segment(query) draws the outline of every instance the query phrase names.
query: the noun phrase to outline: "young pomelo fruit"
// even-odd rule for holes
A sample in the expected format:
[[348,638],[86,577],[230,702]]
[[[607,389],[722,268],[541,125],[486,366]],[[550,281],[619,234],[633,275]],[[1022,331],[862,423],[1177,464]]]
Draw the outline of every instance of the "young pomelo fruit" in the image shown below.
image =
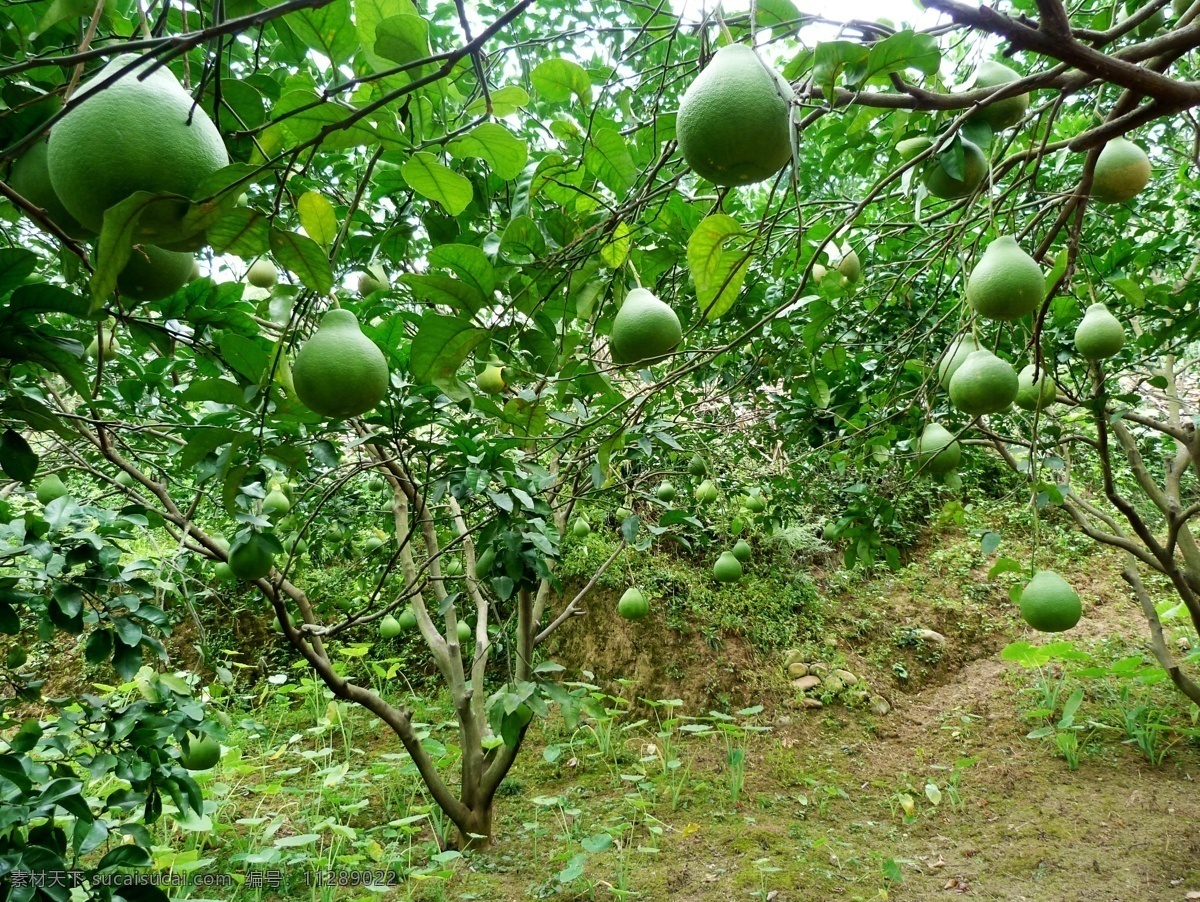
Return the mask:
[[713,572],[715,579],[722,583],[734,583],[740,581],[743,575],[742,563],[729,551],[724,551],[719,556],[714,565]]
[[123,470],[116,475],[115,480],[116,483],[124,487],[134,487],[135,481],[131,474]]
[[1090,305],[1075,332],[1075,345],[1080,355],[1089,360],[1098,360],[1113,356],[1121,350],[1125,342],[1125,332],[1120,322],[1107,309],[1103,302]]
[[378,291],[388,290],[390,285],[382,268],[376,265],[371,265],[365,271],[359,274],[357,285],[357,289],[360,297],[365,298]]
[[384,639],[393,639],[400,635],[402,631],[402,625],[393,615],[389,614],[380,620],[379,629],[379,635]]
[[261,257],[250,266],[245,279],[253,286],[264,289],[269,289],[275,286],[278,280],[278,270],[273,262]]
[[672,484],[668,481],[664,480],[658,487],[656,491],[656,497],[661,501],[669,503],[676,497],[676,490]]
[[895,145],[897,151],[901,157],[906,162],[916,157],[930,148],[933,144],[933,140],[928,137],[922,136],[918,136],[901,140]]
[[442,561],[442,572],[444,576],[453,577],[462,575],[463,571],[463,565],[460,559],[456,557],[443,556]]
[[460,646],[467,644],[472,639],[472,627],[463,619],[459,619],[457,623],[457,639]]
[[849,283],[857,283],[861,278],[863,269],[860,259],[856,252],[850,248],[843,256],[839,262],[837,268],[840,273],[844,276]]
[[702,504],[708,504],[716,501],[718,497],[718,490],[714,483],[709,479],[705,479],[695,490],[695,496],[697,501]]
[[266,496],[263,502],[261,510],[262,514],[267,517],[272,517],[285,514],[291,509],[291,503],[285,494],[280,489],[272,489]]
[[744,539],[739,538],[732,549],[731,554],[742,564],[748,563],[752,556],[752,550],[750,545]]
[[402,630],[408,631],[417,628],[417,618],[411,606],[407,606],[401,613],[398,619],[398,623]]
[[684,160],[700,176],[721,186],[742,186],[767,179],[786,165],[792,157],[792,125],[790,102],[794,95],[786,81],[766,66],[753,49],[745,45],[733,44],[721,48],[707,66],[686,90],[681,100],[676,122],[676,132]]
[[626,507],[620,507],[615,510],[614,515],[618,521],[623,521],[633,515],[632,510]]
[[609,346],[613,362],[622,365],[656,362],[675,349],[682,339],[682,330],[678,317],[670,306],[645,289],[637,288],[629,292],[613,322]]
[[1045,294],[1044,277],[1039,265],[1020,248],[1013,236],[1001,236],[991,243],[972,271],[966,286],[966,297],[971,307],[984,317],[997,320],[1016,320],[1033,312],[1041,303]]
[[113,330],[106,326],[101,326],[99,338],[94,335],[85,351],[85,355],[90,359],[111,358],[120,349],[120,345]]
[[575,537],[583,539],[588,537],[592,531],[589,523],[584,517],[580,516],[574,523],[572,527],[572,532]]
[[1035,364],[1029,364],[1022,369],[1018,376],[1018,392],[1014,402],[1017,406],[1030,411],[1042,409],[1054,403],[1057,396],[1057,386],[1047,371],[1044,363],[1036,381],[1034,379]]
[[213,737],[206,735],[195,737],[189,733],[181,746],[181,763],[188,770],[199,771],[212,769],[219,762],[221,754],[219,742]]
[[648,603],[642,592],[636,588],[629,588],[623,594],[618,603],[617,610],[620,617],[632,621],[642,619],[648,615]]
[[48,169],[48,144],[46,139],[40,139],[13,163],[7,181],[17,193],[44,211],[53,223],[70,237],[80,239],[91,237],[96,232],[85,227],[69,212],[56,193],[51,182]]
[[267,576],[270,572],[273,565],[273,554],[260,543],[252,540],[236,541],[231,547],[228,558],[228,565],[233,575],[242,580],[253,581]]
[[488,546],[479,555],[476,561],[476,572],[477,576],[482,577],[490,572],[495,563],[497,555],[495,548],[492,546]]
[[167,298],[188,282],[197,263],[192,253],[166,250],[152,245],[142,245],[133,248],[128,261],[118,276],[117,287],[123,298],[137,302],[151,302]]
[[[230,162],[219,132],[202,108],[185,92],[173,74],[163,66],[139,81],[149,62],[144,62],[106,86],[102,86],[138,58],[132,54],[117,56],[77,91],[63,118],[52,128],[48,150],[48,167],[53,188],[69,212],[85,227],[99,233],[106,210],[139,191],[190,197],[205,178]],[[187,200],[152,203],[142,212],[134,238],[156,244],[179,240],[181,221],[188,208]]]
[[50,474],[42,479],[37,486],[35,494],[39,503],[45,505],[68,494],[68,489],[57,474]]
[[703,477],[707,475],[707,467],[704,460],[699,453],[695,453],[689,461],[688,470],[689,474],[694,477],[699,478]]
[[1062,632],[1075,626],[1081,618],[1082,610],[1080,598],[1073,588],[1053,571],[1043,570],[1036,573],[1020,593],[1019,606],[1023,617],[1030,626],[1044,632]]
[[938,362],[937,369],[939,383],[943,389],[948,389],[950,380],[971,353],[981,349],[979,345],[972,334],[968,333],[955,340],[943,353]]
[[940,477],[957,468],[961,459],[961,447],[952,434],[939,423],[928,423],[915,444],[919,470]]
[[766,500],[762,497],[760,489],[754,488],[748,494],[744,502],[745,508],[752,513],[757,514],[763,513],[766,509]]
[[476,384],[479,390],[487,394],[498,394],[504,391],[506,385],[503,375],[503,368],[495,364],[488,364],[485,368],[476,378]]
[[1009,408],[1015,398],[1018,388],[1018,376],[1011,365],[986,349],[972,352],[950,381],[949,392],[951,401],[957,409],[972,417],[1000,412]]
[[951,199],[963,197],[973,192],[982,181],[988,171],[988,162],[986,156],[978,145],[960,136],[963,153],[963,170],[961,179],[952,175],[944,167],[940,154],[929,159],[925,165],[923,179],[925,185],[930,194],[943,199]]
[[366,539],[363,546],[364,550],[367,554],[371,554],[379,549],[385,544],[385,540],[377,536],[372,535]]
[[1122,203],[1135,197],[1145,188],[1151,176],[1151,164],[1146,154],[1138,145],[1122,136],[1109,141],[1101,152],[1095,166],[1091,197],[1101,203]]
[[[1143,39],[1152,37],[1166,24],[1166,10],[1160,7],[1150,14],[1148,18],[1139,23],[1135,30],[1136,36]],[[1120,25],[1136,13],[1147,4],[1146,0],[1125,0],[1123,7],[1119,9],[1116,19],[1116,25]]]
[[[1029,107],[1030,97],[1027,92],[1013,97],[1003,99],[990,104],[971,116],[968,121],[982,121],[987,123],[995,133],[1017,124],[1023,119]],[[987,60],[982,63],[975,74],[975,88],[998,88],[1011,82],[1019,80],[1021,76],[1016,71],[994,60]]]
[[386,359],[377,346],[363,334],[353,313],[344,309],[332,309],[325,314],[318,329],[298,352],[293,368],[293,379],[297,395],[302,403],[318,414],[333,418],[343,418],[357,416],[375,407],[387,394],[389,377]]

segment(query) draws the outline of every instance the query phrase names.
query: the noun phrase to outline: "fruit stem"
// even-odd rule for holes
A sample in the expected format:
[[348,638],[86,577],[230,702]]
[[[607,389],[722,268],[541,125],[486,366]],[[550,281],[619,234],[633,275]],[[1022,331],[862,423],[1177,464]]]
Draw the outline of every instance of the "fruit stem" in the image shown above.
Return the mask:
[[639,274],[630,256],[626,260],[626,265],[628,266],[634,277],[638,288],[644,288],[643,284]]

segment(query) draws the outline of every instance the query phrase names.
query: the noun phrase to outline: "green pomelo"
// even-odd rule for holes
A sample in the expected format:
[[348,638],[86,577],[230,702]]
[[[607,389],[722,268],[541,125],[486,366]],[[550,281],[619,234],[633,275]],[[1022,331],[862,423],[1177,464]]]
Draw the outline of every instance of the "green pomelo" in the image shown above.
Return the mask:
[[135,483],[134,476],[123,470],[116,475],[115,480],[116,483],[124,487],[133,487]]
[[963,173],[961,178],[956,178],[945,169],[939,155],[933,157],[925,163],[923,182],[931,195],[944,199],[951,199],[963,197],[973,192],[988,172],[988,160],[980,147],[963,137],[961,141],[963,152]]
[[214,566],[214,575],[217,580],[221,582],[228,582],[233,581],[236,577],[229,565],[224,562],[217,562]]
[[293,379],[297,395],[302,403],[318,414],[333,418],[345,418],[359,415],[373,408],[386,396],[389,380],[387,364],[383,354],[375,344],[363,334],[353,313],[344,309],[332,309],[325,314],[318,329],[298,352],[293,368]]
[[1103,303],[1095,303],[1088,308],[1075,333],[1075,345],[1080,355],[1089,360],[1097,360],[1110,357],[1118,353],[1125,344],[1125,332],[1120,322],[1107,309]]
[[363,547],[365,552],[368,554],[375,552],[385,544],[384,540],[377,536],[370,536],[364,543]]
[[684,161],[700,176],[721,186],[742,186],[767,179],[785,166],[792,157],[792,122],[790,108],[793,92],[783,79],[767,67],[751,47],[736,44],[722,47],[682,96],[676,122],[676,132]]
[[1071,586],[1053,571],[1042,570],[1036,573],[1020,593],[1019,606],[1023,617],[1030,626],[1044,632],[1062,632],[1075,626],[1081,618],[1082,608],[1079,596]]
[[357,289],[360,297],[365,298],[378,291],[387,290],[390,286],[385,274],[379,266],[372,266],[358,276]]
[[492,546],[487,546],[479,555],[476,562],[476,574],[481,577],[490,572],[495,563],[497,555],[495,548]]
[[1045,295],[1044,277],[1040,266],[1020,248],[1013,236],[1001,236],[991,243],[972,271],[966,286],[966,294],[969,305],[982,316],[991,319],[1009,321],[1028,315],[1038,308]]
[[417,620],[416,615],[411,606],[407,606],[401,613],[398,619],[398,623],[402,630],[407,631],[417,628]]
[[[1166,25],[1166,10],[1160,7],[1136,27],[1135,31],[1136,37],[1144,39],[1152,37]],[[1120,25],[1140,10],[1147,3],[1136,0],[1127,0],[1118,13],[1115,25]]]
[[[139,81],[138,74],[146,69],[143,63],[105,87],[99,87],[137,59],[132,55],[118,56],[80,87],[65,115],[53,128],[49,142],[48,164],[52,185],[65,206],[82,225],[99,233],[106,210],[139,191],[190,198],[200,183],[230,162],[220,134],[203,109],[194,102],[167,68],[161,68]],[[141,215],[134,239],[151,243],[176,242],[181,236],[180,223],[189,205],[185,199],[148,205]]]
[[921,136],[900,140],[896,145],[896,150],[904,161],[908,161],[916,157],[930,148],[934,144],[931,138]]
[[261,510],[262,514],[267,517],[274,517],[278,515],[286,514],[291,509],[291,503],[283,492],[278,489],[273,489],[266,496],[263,502]]
[[196,262],[193,254],[167,250],[151,245],[142,245],[133,248],[128,261],[117,278],[117,288],[124,299],[139,302],[152,302],[167,298],[187,283],[192,276]]
[[253,286],[264,289],[271,289],[278,282],[278,271],[273,262],[264,258],[259,258],[250,266],[246,277],[248,282]]
[[979,345],[972,334],[968,333],[955,340],[944,352],[937,365],[938,381],[943,389],[948,389],[950,381],[958,369],[971,353],[980,349]]
[[609,347],[613,362],[622,365],[656,362],[675,349],[683,338],[679,319],[670,306],[645,289],[637,288],[630,291],[613,321]]
[[659,486],[656,491],[656,497],[661,501],[670,503],[676,496],[676,490],[670,482],[664,480]]
[[1011,406],[1018,390],[1018,376],[1011,365],[986,349],[972,352],[950,381],[949,392],[951,401],[957,409],[972,417],[1001,412]]
[[720,555],[714,565],[713,572],[715,579],[722,583],[734,583],[740,581],[743,575],[742,563],[729,551],[724,551]]
[[393,616],[389,614],[380,620],[379,629],[379,635],[384,639],[393,639],[400,635],[402,631],[402,624]]
[[92,236],[95,232],[83,226],[68,210],[56,193],[51,182],[48,167],[48,142],[44,139],[40,139],[13,163],[7,180],[10,187],[27,200],[46,212],[51,221],[70,237],[82,239]]
[[270,572],[273,565],[273,555],[258,542],[235,544],[229,553],[228,562],[229,569],[238,579],[250,581],[266,577]]
[[572,531],[575,537],[580,538],[587,538],[591,532],[591,527],[587,520],[581,516],[573,523]]
[[961,459],[961,448],[959,443],[950,432],[938,423],[928,423],[915,445],[919,470],[940,477],[957,468]]
[[472,628],[465,620],[459,619],[457,623],[457,637],[459,645],[462,646],[469,642],[472,637]]
[[[988,123],[993,132],[999,132],[1016,124],[1022,120],[1029,108],[1030,98],[1028,92],[1012,97],[1003,99],[990,104],[971,116],[969,121],[982,121]],[[980,65],[975,77],[975,87],[980,89],[987,88],[997,88],[1021,78],[1018,72],[994,60],[987,60]]]
[[487,394],[498,394],[504,391],[506,385],[503,375],[503,369],[500,365],[490,364],[476,377],[476,384],[479,390]]
[[842,258],[837,267],[839,272],[845,277],[848,282],[853,283],[858,282],[862,275],[862,265],[859,257],[854,250],[849,250]]
[[702,504],[708,504],[716,501],[718,497],[718,490],[715,484],[709,479],[705,479],[695,490],[695,496],[697,501]]
[[637,588],[629,588],[623,594],[618,603],[617,609],[620,616],[628,620],[640,620],[647,616],[649,611],[647,599]]
[[189,735],[182,746],[181,763],[186,769],[194,771],[208,770],[212,768],[219,762],[221,754],[219,741],[210,736],[206,735],[196,738]]
[[626,507],[620,507],[615,510],[614,515],[618,521],[623,521],[633,515],[632,510]]
[[68,494],[68,489],[57,474],[50,474],[42,479],[39,483],[35,493],[38,501],[44,505]]
[[707,466],[703,458],[698,453],[693,455],[688,466],[688,471],[690,475],[697,478],[704,477],[707,473]]
[[1030,411],[1042,409],[1054,403],[1057,396],[1057,386],[1048,373],[1044,363],[1035,383],[1034,377],[1035,365],[1030,363],[1022,369],[1018,376],[1018,392],[1014,401],[1016,405]]
[[1148,183],[1152,173],[1150,161],[1145,152],[1138,145],[1122,136],[1108,141],[1096,162],[1091,193],[1091,197],[1101,203],[1121,203],[1136,197]]
[[766,509],[766,502],[758,489],[753,489],[748,495],[744,503],[745,508],[752,513],[757,514],[763,513]]
[[730,553],[742,564],[748,563],[752,556],[752,550],[750,545],[743,539],[738,539]]

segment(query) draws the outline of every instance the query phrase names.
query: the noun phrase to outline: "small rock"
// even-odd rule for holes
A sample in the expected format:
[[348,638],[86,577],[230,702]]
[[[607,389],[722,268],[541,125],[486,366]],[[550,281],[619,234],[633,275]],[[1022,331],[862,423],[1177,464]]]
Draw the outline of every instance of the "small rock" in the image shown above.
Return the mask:
[[809,697],[805,697],[802,701],[804,708],[816,709],[823,708],[823,703],[817,699]]
[[824,681],[824,688],[831,693],[836,693],[845,688],[843,682],[835,675],[827,677]]
[[914,632],[914,637],[924,641],[933,642],[939,644],[946,644],[946,638],[941,634],[930,629],[919,629]]
[[781,726],[787,726],[791,724],[792,720],[790,716],[784,715],[779,715],[776,719],[776,725]]
[[806,691],[820,685],[822,680],[818,677],[811,674],[792,681],[792,686],[801,691]]
[[783,665],[785,669],[790,668],[792,665],[803,661],[804,657],[802,652],[798,649],[789,649],[785,656]]
[[809,673],[819,677],[823,677],[829,673],[829,669],[827,665],[819,662],[815,662],[808,665]]
[[787,668],[788,676],[792,678],[800,678],[809,675],[809,669],[807,664],[799,662],[789,664]]
[[858,679],[852,672],[842,669],[838,669],[834,671],[834,675],[840,679],[845,685],[850,686],[857,685]]
[[890,704],[881,696],[873,696],[870,701],[870,707],[873,713],[882,716],[888,714],[891,709]]

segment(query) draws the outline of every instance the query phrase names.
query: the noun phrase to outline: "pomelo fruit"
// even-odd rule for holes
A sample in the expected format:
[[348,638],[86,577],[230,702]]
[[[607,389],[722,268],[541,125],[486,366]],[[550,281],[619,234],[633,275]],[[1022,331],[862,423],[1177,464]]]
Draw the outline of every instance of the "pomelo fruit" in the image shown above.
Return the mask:
[[1080,355],[1089,360],[1097,360],[1113,356],[1121,350],[1125,343],[1125,332],[1120,322],[1107,309],[1103,303],[1096,303],[1089,306],[1075,333],[1075,345]]
[[[62,119],[52,129],[48,150],[48,167],[53,188],[69,212],[85,227],[99,233],[106,210],[139,191],[190,197],[205,178],[228,164],[229,159],[219,132],[202,108],[185,92],[173,74],[163,66],[139,81],[147,63],[143,63],[102,89],[98,87],[138,58],[128,54],[116,57],[78,90]],[[142,214],[134,238],[156,244],[181,239],[180,223],[189,206],[186,199],[149,205]]]
[[389,614],[380,620],[379,629],[379,635],[384,639],[393,639],[400,635],[402,631],[401,623],[393,615]]
[[748,563],[752,556],[752,550],[750,545],[744,539],[739,538],[732,549],[731,554],[742,564]]
[[253,286],[264,289],[269,289],[275,286],[278,280],[278,270],[273,262],[265,258],[260,257],[248,269],[246,279]]
[[633,515],[632,510],[626,507],[618,507],[614,513],[615,516],[618,521],[623,521]]
[[743,575],[742,563],[729,551],[724,551],[719,556],[714,565],[713,572],[715,579],[722,583],[734,583],[740,581]]
[[367,489],[372,492],[379,493],[384,491],[387,487],[386,481],[383,476],[375,475],[370,478],[367,483]]
[[670,306],[645,289],[637,288],[629,292],[614,319],[609,346],[613,362],[622,365],[656,362],[675,349],[683,337],[679,319]]
[[812,268],[811,275],[812,282],[820,282],[827,276],[827,268],[823,265],[819,263],[815,263]]
[[481,577],[490,572],[495,563],[497,554],[494,546],[488,546],[479,555],[476,561],[476,574]]
[[961,459],[961,448],[959,443],[949,431],[939,423],[934,422],[926,425],[915,446],[919,470],[940,477],[957,468]]
[[122,470],[116,475],[115,480],[116,483],[124,487],[133,487],[135,483],[134,478],[126,471]]
[[151,245],[141,245],[133,248],[128,261],[117,278],[117,287],[123,298],[137,302],[149,302],[161,300],[171,295],[189,281],[197,264],[193,253],[170,251]]
[[1054,403],[1057,395],[1057,388],[1044,363],[1035,382],[1034,378],[1035,364],[1027,364],[1018,375],[1018,392],[1014,402],[1017,406],[1030,411],[1042,409]]
[[193,262],[191,272],[189,278],[189,282],[194,282],[202,277],[202,273],[199,261],[193,258]]
[[702,504],[708,504],[716,501],[718,497],[718,490],[714,483],[709,479],[705,479],[695,490],[695,496],[697,501]]
[[318,329],[298,352],[293,368],[293,379],[297,395],[302,402],[313,411],[326,417],[341,418],[357,416],[373,408],[386,396],[389,380],[387,364],[383,354],[375,344],[363,334],[354,313],[344,309],[332,309],[325,314]]
[[485,368],[476,378],[476,384],[479,390],[487,394],[498,394],[504,391],[506,385],[503,375],[503,368],[495,364],[488,364]]
[[981,349],[979,345],[972,334],[967,333],[955,340],[943,353],[937,365],[938,381],[942,388],[947,389],[954,374],[971,353]]
[[[1152,37],[1166,24],[1166,10],[1160,7],[1136,27],[1135,32],[1136,36],[1143,39]],[[1118,12],[1115,24],[1119,25],[1136,13],[1146,4],[1146,0],[1127,0]]]
[[285,494],[278,489],[272,489],[266,496],[262,504],[261,512],[266,517],[272,517],[285,514],[291,509],[291,503]]
[[375,552],[385,544],[385,540],[377,536],[372,535],[365,540],[363,547],[365,552],[368,554]]
[[700,176],[721,186],[742,186],[767,179],[785,166],[792,157],[792,123],[790,102],[794,95],[787,81],[766,66],[753,49],[745,45],[733,44],[721,48],[683,94],[676,120],[676,132],[684,161]]
[[459,645],[462,646],[470,641],[472,637],[472,627],[463,619],[457,620],[457,637]]
[[217,562],[213,567],[214,576],[218,581],[225,582],[233,581],[236,577],[232,570],[226,562]]
[[584,517],[580,516],[575,521],[572,527],[572,532],[575,537],[583,539],[588,537],[592,531],[589,523]]
[[96,359],[100,357],[111,358],[120,349],[120,345],[113,330],[106,326],[101,326],[99,337],[94,336],[85,350],[86,356],[92,359]]
[[253,581],[267,576],[270,572],[273,565],[273,555],[258,542],[248,541],[237,541],[231,547],[228,558],[228,565],[232,573],[241,580]]
[[50,474],[40,481],[35,492],[37,500],[44,505],[68,494],[68,489],[57,474]]
[[463,566],[461,560],[456,557],[442,556],[442,572],[444,576],[452,577],[462,575],[463,571]]
[[846,279],[850,283],[857,283],[862,275],[862,265],[859,257],[853,249],[849,249],[843,256],[839,262],[837,269]]
[[390,286],[385,274],[379,266],[372,266],[358,276],[357,289],[360,297],[365,298],[378,291],[387,290]]
[[951,401],[957,409],[972,417],[1000,412],[1010,407],[1018,390],[1018,376],[1011,365],[986,349],[972,352],[950,381],[949,392]]
[[195,737],[189,733],[181,745],[181,763],[187,770],[198,771],[212,769],[220,760],[221,755],[219,742],[211,736],[206,735]]
[[1075,626],[1081,618],[1082,608],[1079,596],[1069,584],[1053,571],[1043,570],[1037,572],[1021,591],[1019,602],[1021,613],[1026,622],[1035,629],[1045,632],[1062,632]]
[[963,174],[961,178],[956,178],[947,171],[938,156],[934,156],[927,161],[924,168],[923,181],[929,193],[936,197],[950,199],[963,197],[971,193],[976,189],[988,172],[988,160],[980,147],[969,140],[960,137],[963,150]]
[[1091,193],[1092,198],[1102,203],[1122,203],[1135,197],[1145,188],[1151,176],[1151,164],[1145,152],[1138,145],[1123,137],[1118,137],[1107,142],[1096,163]]
[[417,618],[411,606],[406,606],[398,618],[398,623],[402,630],[408,631],[417,628]]
[[50,179],[48,168],[48,144],[46,139],[40,139],[13,162],[7,181],[11,188],[27,200],[44,210],[52,222],[72,238],[83,239],[95,234],[94,230],[86,228],[71,214],[55,192]]
[[916,157],[930,148],[934,143],[932,139],[924,136],[919,136],[901,140],[895,145],[897,151],[901,157],[906,162]]
[[664,480],[656,490],[656,497],[661,501],[669,503],[676,497],[676,490],[672,484],[668,481]]
[[1045,295],[1044,276],[1039,265],[1020,248],[1013,236],[1002,236],[991,242],[969,276],[966,288],[966,297],[971,307],[986,318],[1009,321],[1028,315],[1038,308]]
[[628,620],[640,620],[648,615],[648,603],[643,594],[636,588],[629,588],[623,594],[618,603],[617,610],[621,617]]
[[[968,121],[982,121],[987,123],[995,133],[1021,122],[1029,108],[1030,98],[1028,92],[992,103],[972,115]],[[998,88],[1008,83],[1019,80],[1021,76],[1011,68],[994,60],[986,60],[977,69],[975,79],[975,88]]]
[[763,513],[766,509],[766,502],[761,494],[761,490],[755,488],[750,491],[744,502],[745,508],[752,513],[757,514]]
[[691,476],[698,478],[703,477],[707,475],[707,467],[705,462],[698,452],[692,456],[689,462],[688,471]]

